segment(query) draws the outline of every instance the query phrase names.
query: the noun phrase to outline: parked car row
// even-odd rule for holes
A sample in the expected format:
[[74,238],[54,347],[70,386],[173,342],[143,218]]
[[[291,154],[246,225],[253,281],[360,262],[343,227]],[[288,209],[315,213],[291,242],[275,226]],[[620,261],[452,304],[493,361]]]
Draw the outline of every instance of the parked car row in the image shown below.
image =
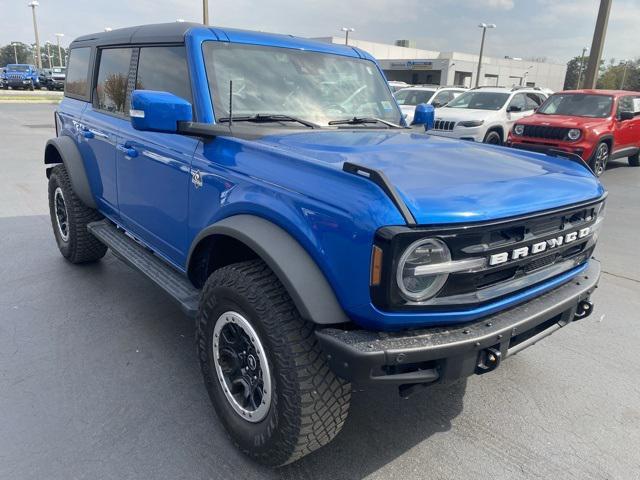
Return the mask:
[[39,69],[33,65],[29,64],[8,64],[2,70],[0,74],[0,86],[4,89],[25,89],[32,90],[46,88],[49,90],[63,90],[66,73],[66,67],[55,67],[47,69]]
[[440,136],[567,156],[586,162],[597,176],[602,175],[610,159],[627,158],[630,166],[640,166],[640,92],[593,90],[566,91],[549,95],[549,91],[527,87],[480,87],[468,90],[457,87],[419,86],[410,86],[397,90],[394,94],[408,124],[413,123],[416,106],[423,104],[432,105],[436,110],[433,124],[428,129],[430,134]]

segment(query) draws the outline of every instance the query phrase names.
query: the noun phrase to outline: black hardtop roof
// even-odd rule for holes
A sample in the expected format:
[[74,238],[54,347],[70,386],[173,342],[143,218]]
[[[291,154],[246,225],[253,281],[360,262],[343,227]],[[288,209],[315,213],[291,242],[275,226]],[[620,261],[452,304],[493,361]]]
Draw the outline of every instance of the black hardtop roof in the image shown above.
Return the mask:
[[184,41],[184,37],[188,30],[194,27],[202,27],[202,24],[185,22],[172,22],[168,23],[136,26],[118,29],[81,36],[77,38],[71,43],[70,48],[85,46],[115,45],[122,44],[168,43],[179,43]]

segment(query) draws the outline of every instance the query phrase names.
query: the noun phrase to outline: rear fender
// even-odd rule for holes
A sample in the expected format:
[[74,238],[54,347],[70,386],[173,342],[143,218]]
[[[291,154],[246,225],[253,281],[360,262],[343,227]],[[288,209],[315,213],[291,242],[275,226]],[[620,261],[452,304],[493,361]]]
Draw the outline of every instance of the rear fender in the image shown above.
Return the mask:
[[[86,173],[85,166],[79,151],[73,139],[68,136],[62,136],[48,140],[45,149],[44,163],[47,165],[64,164],[70,178],[74,192],[86,206],[95,209],[97,208]],[[47,176],[50,176],[50,169],[47,169]]]

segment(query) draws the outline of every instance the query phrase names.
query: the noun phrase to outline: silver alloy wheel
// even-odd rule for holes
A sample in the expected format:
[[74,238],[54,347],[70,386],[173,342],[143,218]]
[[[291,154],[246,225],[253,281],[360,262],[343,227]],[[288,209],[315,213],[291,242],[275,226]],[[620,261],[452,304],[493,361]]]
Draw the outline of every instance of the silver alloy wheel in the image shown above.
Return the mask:
[[67,242],[69,239],[69,233],[68,214],[66,204],[63,193],[60,187],[57,187],[54,193],[54,208],[56,220],[57,225],[59,233],[63,241]]
[[594,168],[595,172],[598,177],[605,171],[608,160],[609,155],[609,151],[608,147],[606,143],[602,143],[598,148],[597,152],[596,152]]
[[213,334],[213,357],[217,375],[226,398],[236,413],[249,422],[255,423],[264,419],[269,411],[272,399],[272,394],[270,368],[264,348],[256,332],[250,323],[240,313],[229,311],[222,314],[216,322]]

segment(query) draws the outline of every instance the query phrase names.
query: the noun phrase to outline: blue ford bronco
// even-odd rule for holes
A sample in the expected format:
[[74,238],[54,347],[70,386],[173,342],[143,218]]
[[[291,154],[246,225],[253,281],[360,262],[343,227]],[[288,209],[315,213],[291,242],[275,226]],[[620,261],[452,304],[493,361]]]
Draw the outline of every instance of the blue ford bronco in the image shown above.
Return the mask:
[[41,88],[40,81],[40,76],[38,70],[34,65],[24,64],[8,64],[5,68],[3,87],[5,89],[11,88],[15,89],[19,88],[33,90],[36,88]]
[[600,265],[592,257],[604,213],[605,190],[585,164],[567,158],[435,137],[407,126],[376,61],[363,50],[287,36],[177,23],[129,28],[79,37],[71,45],[64,98],[55,114],[57,136],[46,143],[45,156],[52,227],[61,254],[72,263],[98,261],[109,250],[167,292],[195,322],[197,350],[205,385],[220,419],[236,446],[262,464],[288,464],[328,443],[340,432],[348,413],[353,386],[390,385],[406,396],[421,386],[492,372],[503,360],[593,311],[590,296],[599,281]]

